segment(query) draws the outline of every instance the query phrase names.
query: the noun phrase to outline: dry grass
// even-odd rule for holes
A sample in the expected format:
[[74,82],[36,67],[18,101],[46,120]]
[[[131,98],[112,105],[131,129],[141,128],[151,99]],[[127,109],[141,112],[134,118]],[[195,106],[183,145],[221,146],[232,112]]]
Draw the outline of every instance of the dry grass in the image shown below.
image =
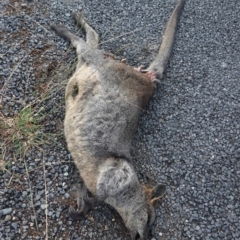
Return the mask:
[[44,137],[39,124],[41,119],[40,113],[35,114],[31,106],[27,106],[20,111],[20,113],[13,117],[5,117],[1,112],[0,121],[0,126],[2,134],[0,138],[1,144],[1,148],[5,150],[2,153],[2,161],[4,154],[10,151],[22,155],[26,149],[41,144],[44,139]]

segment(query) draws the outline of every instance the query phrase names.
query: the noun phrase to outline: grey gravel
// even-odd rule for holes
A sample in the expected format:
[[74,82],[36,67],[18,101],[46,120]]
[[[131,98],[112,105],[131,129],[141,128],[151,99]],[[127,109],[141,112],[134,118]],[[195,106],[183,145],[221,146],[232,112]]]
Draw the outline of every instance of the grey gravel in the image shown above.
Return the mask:
[[[135,167],[142,182],[157,182],[167,184],[167,196],[158,202],[156,221],[148,239],[189,239],[193,240],[240,239],[240,69],[240,33],[239,29],[240,15],[240,5],[237,0],[193,1],[187,0],[180,22],[172,55],[164,80],[159,84],[147,110],[143,112],[132,150]],[[111,0],[95,1],[73,0],[45,1],[10,1],[4,0],[0,5],[0,29],[1,33],[0,50],[0,92],[4,93],[1,112],[7,117],[13,117],[28,103],[34,104],[40,96],[60,61],[66,69],[74,63],[75,54],[67,42],[55,35],[49,28],[50,23],[64,24],[77,33],[77,28],[70,16],[72,11],[82,10],[89,23],[95,28],[102,38],[102,47],[107,51],[118,54],[119,59],[126,58],[129,65],[136,66],[149,64],[158,49],[165,24],[176,3],[176,0],[129,1]],[[120,218],[113,210],[106,206],[100,206],[79,222],[73,222],[68,216],[69,206],[74,204],[71,197],[71,186],[78,179],[63,137],[55,135],[49,143],[41,145],[44,155],[38,147],[27,153],[25,160],[30,173],[28,181],[23,159],[19,156],[5,155],[5,161],[10,163],[7,171],[0,171],[0,239],[45,239],[46,219],[46,212],[48,212],[48,239],[129,239],[129,235]],[[63,88],[56,88],[50,98],[38,105],[38,110],[46,115],[42,122],[45,134],[57,134],[62,133],[64,113],[64,78],[70,75],[61,69],[57,79],[49,84],[63,83]],[[45,191],[44,173],[48,192]],[[42,157],[45,164],[45,171],[42,166]]]

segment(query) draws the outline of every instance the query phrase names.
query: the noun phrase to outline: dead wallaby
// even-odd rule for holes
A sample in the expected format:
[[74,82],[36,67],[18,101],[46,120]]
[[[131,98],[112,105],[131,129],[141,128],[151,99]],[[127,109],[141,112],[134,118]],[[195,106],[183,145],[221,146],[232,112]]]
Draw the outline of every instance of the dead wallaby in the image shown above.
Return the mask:
[[[146,70],[138,69],[128,66],[124,63],[109,57],[103,51],[98,49],[99,36],[85,21],[81,16],[74,13],[73,16],[76,21],[86,31],[86,41],[71,33],[63,26],[52,25],[51,28],[60,36],[71,42],[76,49],[78,62],[75,73],[69,80],[66,90],[66,112],[64,124],[64,129],[68,148],[80,173],[83,183],[79,188],[77,199],[79,209],[78,213],[84,215],[99,202],[104,202],[115,208],[121,216],[133,239],[147,239],[149,227],[153,224],[155,217],[154,201],[165,193],[165,185],[158,185],[151,189],[140,184],[132,164],[130,152],[131,142],[137,127],[138,121],[142,110],[150,100],[154,90],[154,81],[163,77],[164,70],[170,56],[179,17],[184,6],[185,0],[179,0],[169,20],[158,55]],[[73,214],[77,213],[72,210]]]

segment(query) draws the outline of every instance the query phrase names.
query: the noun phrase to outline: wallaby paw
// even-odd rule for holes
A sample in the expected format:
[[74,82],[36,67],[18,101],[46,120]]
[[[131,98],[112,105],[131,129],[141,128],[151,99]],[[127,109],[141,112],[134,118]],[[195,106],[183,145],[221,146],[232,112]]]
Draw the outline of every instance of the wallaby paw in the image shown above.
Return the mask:
[[70,206],[68,214],[69,214],[69,218],[70,217],[75,221],[82,220],[84,217],[84,213],[81,211],[79,211],[75,209],[71,206]]
[[154,82],[155,78],[156,80],[156,76],[155,72],[153,72],[147,71],[146,74],[150,79],[150,80]]
[[159,81],[156,77],[156,73],[153,71],[148,71],[146,68],[145,70],[143,65],[141,65],[137,68],[133,68],[136,70],[142,73],[144,73],[149,77],[152,82],[156,82],[160,83],[160,79]]

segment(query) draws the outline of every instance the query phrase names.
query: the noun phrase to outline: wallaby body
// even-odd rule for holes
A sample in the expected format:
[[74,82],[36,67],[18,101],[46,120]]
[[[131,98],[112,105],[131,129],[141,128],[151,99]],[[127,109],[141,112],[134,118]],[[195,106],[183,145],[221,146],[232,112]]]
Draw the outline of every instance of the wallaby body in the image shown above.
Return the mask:
[[69,81],[66,90],[66,112],[64,124],[64,129],[68,148],[84,182],[79,188],[77,199],[81,214],[85,214],[96,204],[100,201],[109,204],[115,208],[121,216],[133,239],[146,239],[149,226],[153,223],[155,216],[153,202],[166,191],[164,185],[158,185],[152,189],[148,189],[140,184],[131,162],[130,148],[132,139],[136,130],[141,111],[149,101],[154,91],[154,85],[153,81],[155,77],[161,78],[172,48],[173,41],[180,13],[186,0],[180,0],[170,19],[163,42],[157,57],[146,71],[140,71],[116,60],[108,58],[102,50],[97,49],[98,43],[98,34],[77,14],[73,15],[75,19],[86,31],[86,42],[68,31],[65,27],[52,25],[51,28],[60,36],[70,41],[76,49],[78,57],[78,64],[75,72]]

